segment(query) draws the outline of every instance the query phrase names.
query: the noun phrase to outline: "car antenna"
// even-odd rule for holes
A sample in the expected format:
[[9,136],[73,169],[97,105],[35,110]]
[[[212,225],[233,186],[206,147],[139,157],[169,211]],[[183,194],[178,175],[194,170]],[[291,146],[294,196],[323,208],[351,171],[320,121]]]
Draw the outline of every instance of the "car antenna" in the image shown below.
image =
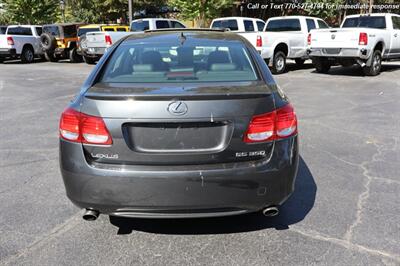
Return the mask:
[[182,46],[186,40],[186,37],[182,31],[181,33],[180,38],[180,42]]

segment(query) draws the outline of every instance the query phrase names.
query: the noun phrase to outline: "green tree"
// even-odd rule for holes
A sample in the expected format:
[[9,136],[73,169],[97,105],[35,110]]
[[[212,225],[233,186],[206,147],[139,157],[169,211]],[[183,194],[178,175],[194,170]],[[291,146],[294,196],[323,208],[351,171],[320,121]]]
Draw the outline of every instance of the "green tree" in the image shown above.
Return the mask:
[[1,16],[7,19],[8,23],[35,24],[41,24],[54,22],[56,20],[59,13],[59,0],[0,0],[0,2],[3,6],[4,11],[3,11]]
[[169,3],[170,6],[175,7],[181,12],[179,16],[185,19],[191,19],[196,20],[199,27],[204,27],[207,19],[212,19],[210,18],[218,17],[224,9],[232,7],[234,3],[234,0],[195,0],[191,1],[187,0],[170,0]]

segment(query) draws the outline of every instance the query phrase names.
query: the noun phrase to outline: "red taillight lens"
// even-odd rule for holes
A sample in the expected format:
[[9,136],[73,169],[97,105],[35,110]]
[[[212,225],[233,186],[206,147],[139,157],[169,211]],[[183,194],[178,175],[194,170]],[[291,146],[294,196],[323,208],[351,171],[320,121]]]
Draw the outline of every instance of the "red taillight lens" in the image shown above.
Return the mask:
[[112,41],[110,35],[105,35],[105,39],[106,45],[111,46],[112,45]]
[[244,142],[249,143],[260,142],[280,139],[292,136],[297,133],[297,118],[293,108],[290,104],[288,104],[272,112],[260,115],[257,115],[253,117],[250,123],[244,138]]
[[368,37],[367,33],[365,33],[361,32],[359,36],[359,45],[367,45],[368,43]]
[[293,108],[290,104],[288,104],[283,107],[279,109],[276,110],[276,137],[277,139],[281,138],[285,138],[293,135],[297,133],[297,118]]
[[7,44],[10,45],[14,45],[14,41],[12,37],[10,36],[8,36],[7,39]]
[[311,33],[309,33],[307,39],[307,44],[310,45],[311,45]]
[[272,138],[274,134],[275,128],[275,112],[270,112],[272,113],[268,113],[260,115],[253,116],[246,133],[244,138],[244,142],[250,143],[253,142],[259,142],[268,140]]
[[60,136],[64,139],[69,141],[82,143],[104,145],[112,145],[112,140],[111,136],[108,131],[102,118],[88,115],[83,113],[78,112],[71,108],[67,108],[62,114],[60,121]]
[[257,36],[256,43],[256,47],[262,47],[262,37],[261,36]]

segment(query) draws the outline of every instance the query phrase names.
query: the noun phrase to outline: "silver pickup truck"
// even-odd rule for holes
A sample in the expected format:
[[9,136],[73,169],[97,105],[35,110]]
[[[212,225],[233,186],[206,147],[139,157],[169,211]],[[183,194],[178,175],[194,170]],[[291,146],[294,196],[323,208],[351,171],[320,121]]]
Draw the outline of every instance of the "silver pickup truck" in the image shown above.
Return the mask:
[[92,64],[99,60],[106,50],[110,47],[120,39],[128,35],[142,33],[147,30],[152,30],[166,28],[186,28],[186,26],[182,23],[177,20],[172,19],[156,18],[148,18],[144,19],[140,19],[132,21],[130,28],[131,32],[92,32],[86,33],[86,41],[81,44],[81,49],[85,55],[85,58],[89,58],[91,60],[85,60],[88,64]]

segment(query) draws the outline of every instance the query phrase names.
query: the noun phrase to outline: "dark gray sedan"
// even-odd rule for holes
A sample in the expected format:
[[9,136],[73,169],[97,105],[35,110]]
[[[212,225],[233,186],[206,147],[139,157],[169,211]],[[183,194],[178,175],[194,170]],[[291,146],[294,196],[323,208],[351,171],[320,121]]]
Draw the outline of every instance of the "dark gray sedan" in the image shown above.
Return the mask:
[[285,95],[275,83],[267,66],[254,48],[243,38],[233,33],[215,31],[178,29],[144,33],[126,37],[118,42],[105,54],[84,84],[79,95],[62,114],[60,124],[60,166],[68,196],[74,204],[86,210],[84,219],[95,220],[100,213],[117,216],[153,218],[206,217],[233,215],[261,211],[267,216],[278,215],[278,208],[293,192],[298,163],[297,119],[293,108]]

